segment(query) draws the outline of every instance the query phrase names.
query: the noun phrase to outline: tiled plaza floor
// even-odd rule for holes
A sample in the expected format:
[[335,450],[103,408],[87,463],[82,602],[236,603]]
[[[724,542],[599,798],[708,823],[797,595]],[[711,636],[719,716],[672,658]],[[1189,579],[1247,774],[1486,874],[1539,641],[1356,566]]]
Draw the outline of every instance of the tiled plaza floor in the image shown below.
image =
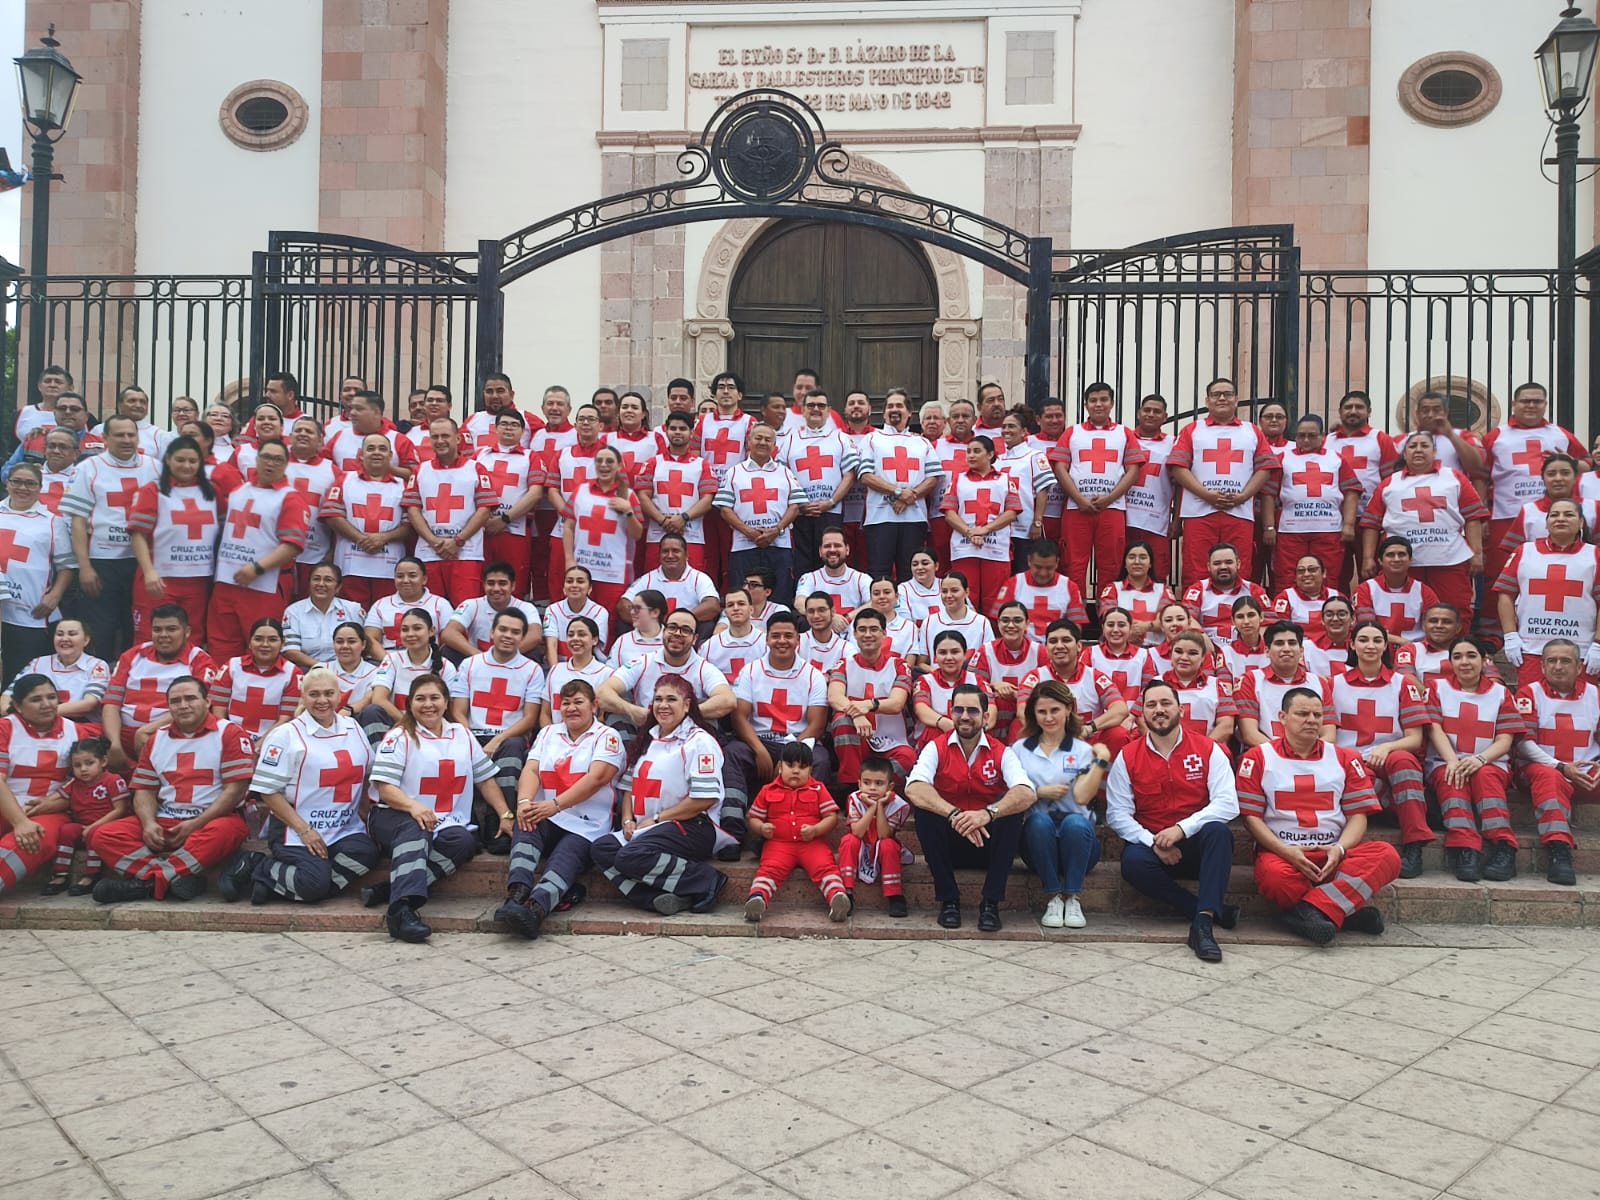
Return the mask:
[[1417,932],[1437,945],[1231,946],[1218,968],[1168,944],[549,937],[529,946],[488,935],[438,935],[428,947],[399,946],[378,935],[0,932],[0,1200],[195,1200],[215,1196],[281,1200],[802,1198],[806,1200],[1038,1200],[1425,1198],[1574,1200],[1600,1196],[1600,943],[1593,932],[1434,927]]

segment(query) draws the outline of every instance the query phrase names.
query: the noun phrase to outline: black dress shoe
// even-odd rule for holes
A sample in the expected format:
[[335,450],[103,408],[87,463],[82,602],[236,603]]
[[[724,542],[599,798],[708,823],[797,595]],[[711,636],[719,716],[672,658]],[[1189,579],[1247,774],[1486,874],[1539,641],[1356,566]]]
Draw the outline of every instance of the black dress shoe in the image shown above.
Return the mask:
[[713,911],[729,882],[729,878],[725,873],[715,871],[716,878],[712,888],[707,892],[694,899],[688,910],[696,914],[705,914]]
[[372,908],[388,904],[391,893],[391,886],[388,880],[361,888],[361,902],[363,907]]
[[1375,907],[1369,905],[1361,908],[1347,918],[1342,926],[1344,930],[1365,933],[1373,935],[1380,935],[1385,931],[1386,923],[1381,911]]
[[1234,929],[1237,925],[1240,913],[1239,905],[1227,904],[1221,905],[1214,918],[1214,924],[1219,927],[1230,930]]
[[174,880],[168,888],[167,897],[174,900],[181,901],[191,900],[205,893],[207,889],[207,881],[203,875],[184,875]]
[[1337,928],[1327,916],[1306,901],[1299,901],[1283,915],[1283,922],[1290,931],[1319,946],[1331,943],[1337,934]]
[[908,916],[908,905],[902,893],[887,898],[888,914],[891,918],[904,918]]
[[250,902],[253,907],[261,907],[273,902],[278,897],[271,885],[258,881],[252,885]]
[[535,905],[509,898],[495,911],[494,918],[496,922],[505,925],[525,939],[532,940],[539,935],[544,917],[544,912]]
[[1546,846],[1547,860],[1547,880],[1555,885],[1575,886],[1577,881],[1571,855],[1571,847],[1564,843],[1551,842]]
[[1399,877],[1403,879],[1415,878],[1421,874],[1423,869],[1423,848],[1431,843],[1418,841],[1404,844],[1401,849],[1400,854],[1401,865],[1399,873]]
[[940,926],[947,929],[956,929],[961,927],[962,921],[961,907],[958,902],[951,901],[942,903],[937,921]]
[[714,856],[718,861],[727,862],[738,862],[741,855],[741,847],[737,842],[717,849]]
[[978,926],[980,932],[996,932],[1001,929],[1002,923],[998,906],[995,902],[985,900],[980,903]]
[[1517,876],[1516,848],[1506,841],[1494,841],[1489,849],[1486,861],[1482,869],[1482,878],[1489,881],[1506,882]]
[[423,922],[417,912],[406,901],[391,905],[385,916],[385,924],[391,938],[411,943],[420,943],[426,941],[431,935],[431,928]]
[[499,834],[481,839],[483,850],[489,855],[502,857],[509,856],[512,844],[512,837],[504,832]]
[[1205,962],[1222,962],[1222,952],[1213,935],[1212,918],[1199,914],[1191,925],[1186,942],[1198,959]]
[[1457,880],[1465,882],[1477,882],[1482,879],[1483,857],[1479,850],[1471,848],[1461,848],[1456,853],[1455,872]]
[[154,884],[149,881],[107,876],[101,879],[93,886],[92,897],[96,904],[110,904],[151,899],[154,894]]
[[257,852],[239,851],[230,857],[222,867],[218,877],[218,890],[221,897],[226,903],[234,903],[247,896],[255,869],[262,856]]

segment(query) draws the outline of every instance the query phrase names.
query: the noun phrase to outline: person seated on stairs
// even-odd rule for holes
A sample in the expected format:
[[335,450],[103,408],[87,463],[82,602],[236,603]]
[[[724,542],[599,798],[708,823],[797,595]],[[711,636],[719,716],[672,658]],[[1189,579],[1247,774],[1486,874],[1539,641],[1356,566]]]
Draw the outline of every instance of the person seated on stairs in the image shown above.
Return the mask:
[[1376,893],[1399,876],[1400,856],[1389,842],[1365,840],[1367,815],[1381,809],[1369,770],[1358,750],[1322,741],[1323,703],[1318,691],[1294,687],[1282,699],[1283,736],[1250,748],[1241,759],[1237,783],[1241,816],[1257,844],[1253,873],[1259,894],[1282,910],[1287,928],[1317,945],[1327,945],[1341,928],[1380,935],[1386,927],[1381,913],[1371,902]]
[[909,851],[903,851],[900,836],[911,819],[912,808],[895,792],[895,767],[889,759],[874,754],[861,763],[858,789],[846,801],[846,832],[841,836],[838,855],[840,872],[853,908],[855,884],[880,882],[890,918],[902,918],[908,915],[902,880],[902,865],[910,860]]
[[801,741],[790,741],[778,752],[775,777],[754,798],[748,814],[750,832],[765,839],[744,911],[746,921],[761,922],[776,891],[796,867],[802,868],[820,889],[831,921],[843,921],[852,909],[829,837],[838,822],[838,806],[820,780],[813,778],[813,757],[810,747]]
[[1571,639],[1555,638],[1546,643],[1542,655],[1543,679],[1517,689],[1516,702],[1525,729],[1516,749],[1521,760],[1520,777],[1532,800],[1539,839],[1546,853],[1548,882],[1569,886],[1577,884],[1572,855],[1571,806],[1575,799],[1591,803],[1600,800],[1600,688],[1581,676],[1579,648]]
[[[1170,683],[1160,680],[1145,684],[1141,695],[1144,735],[1129,742],[1115,761],[1107,779],[1107,823],[1124,842],[1119,865],[1124,882],[1181,914],[1191,923],[1187,943],[1201,961],[1220,962],[1223,956],[1213,934],[1214,923],[1230,930],[1237,923],[1238,907],[1223,903],[1232,864],[1233,840],[1228,824],[1238,812],[1235,776],[1225,750],[1208,736],[1185,728],[1178,690]],[[1197,879],[1198,895],[1179,885],[1178,879]]]
[[925,744],[908,779],[905,796],[915,808],[914,823],[940,908],[938,924],[947,930],[961,927],[961,897],[954,872],[958,868],[984,868],[978,927],[981,932],[998,932],[1002,926],[1000,909],[1021,837],[1022,814],[1038,798],[1016,752],[984,732],[989,699],[979,686],[964,683],[955,687],[950,705],[955,727]]

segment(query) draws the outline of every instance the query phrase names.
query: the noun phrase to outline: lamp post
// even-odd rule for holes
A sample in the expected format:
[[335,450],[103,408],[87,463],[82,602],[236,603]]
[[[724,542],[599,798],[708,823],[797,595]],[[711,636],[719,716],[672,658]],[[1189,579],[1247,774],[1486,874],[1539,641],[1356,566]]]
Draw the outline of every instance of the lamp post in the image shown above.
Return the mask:
[[[45,296],[48,258],[50,185],[53,179],[54,144],[63,136],[74,109],[81,78],[59,50],[52,23],[40,46],[30,49],[15,59],[24,126],[32,138],[31,171],[34,183],[34,204],[31,221],[31,249],[29,265],[32,299],[29,326],[27,383],[30,395],[45,366],[47,339]],[[23,403],[19,382],[19,407]]]
[[1554,128],[1558,194],[1558,234],[1556,334],[1557,351],[1556,416],[1559,425],[1572,429],[1575,414],[1576,360],[1575,290],[1577,171],[1579,164],[1579,118],[1587,107],[1594,70],[1596,50],[1600,43],[1600,29],[1571,3],[1561,13],[1562,18],[1536,52],[1545,108]]

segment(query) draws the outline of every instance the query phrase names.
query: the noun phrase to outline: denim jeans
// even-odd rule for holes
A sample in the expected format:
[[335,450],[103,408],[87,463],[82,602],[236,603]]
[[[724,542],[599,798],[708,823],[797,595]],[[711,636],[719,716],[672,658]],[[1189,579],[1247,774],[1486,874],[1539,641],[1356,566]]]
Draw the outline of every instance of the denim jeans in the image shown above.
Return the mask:
[[1101,846],[1092,821],[1086,815],[1062,811],[1052,811],[1036,806],[1024,814],[1021,845],[1023,860],[1039,875],[1042,889],[1050,895],[1063,893],[1073,895],[1081,892],[1086,874],[1101,858]]

